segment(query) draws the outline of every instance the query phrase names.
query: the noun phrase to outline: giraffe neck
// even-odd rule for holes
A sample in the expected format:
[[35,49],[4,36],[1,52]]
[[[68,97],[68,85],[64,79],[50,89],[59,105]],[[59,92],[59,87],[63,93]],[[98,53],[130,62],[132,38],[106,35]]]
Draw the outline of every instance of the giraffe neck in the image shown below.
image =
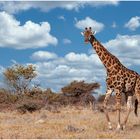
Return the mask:
[[92,46],[95,50],[97,54],[107,70],[108,71],[113,68],[115,67],[122,66],[122,65],[119,60],[106,49],[92,34],[90,39],[91,40],[89,40]]

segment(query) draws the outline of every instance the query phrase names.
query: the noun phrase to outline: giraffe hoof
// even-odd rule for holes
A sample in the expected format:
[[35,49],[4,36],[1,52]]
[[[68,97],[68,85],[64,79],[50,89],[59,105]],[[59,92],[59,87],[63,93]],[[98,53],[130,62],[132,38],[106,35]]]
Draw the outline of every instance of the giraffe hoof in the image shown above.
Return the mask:
[[122,130],[125,130],[126,126],[124,125],[122,125]]
[[119,124],[116,129],[116,131],[120,131],[124,130],[123,125],[121,125]]
[[112,127],[112,126],[107,128],[110,130],[114,129]]
[[108,125],[108,129],[111,130],[113,129],[112,126],[111,122],[109,122]]

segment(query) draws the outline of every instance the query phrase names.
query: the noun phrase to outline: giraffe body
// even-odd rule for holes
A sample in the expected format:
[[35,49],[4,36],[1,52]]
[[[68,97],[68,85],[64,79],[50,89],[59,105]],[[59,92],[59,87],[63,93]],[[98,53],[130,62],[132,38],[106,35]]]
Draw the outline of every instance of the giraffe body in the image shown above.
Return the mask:
[[137,78],[139,76],[136,72],[126,68],[124,65],[122,65],[120,61],[115,56],[110,53],[96,40],[94,36],[91,35],[90,42],[94,48],[99,57],[104,65],[106,69],[107,75],[106,81],[107,89],[111,89],[113,90],[117,89],[125,93],[129,92],[133,92],[134,91]]
[[[123,127],[124,128],[127,121],[129,115],[132,109],[132,96],[135,94],[137,98],[138,102],[140,102],[140,75],[134,71],[127,68],[120,62],[118,58],[111,54],[94,36],[91,30],[91,28],[87,29],[87,27],[84,33],[86,43],[90,42],[92,46],[95,50],[97,54],[102,62],[106,69],[107,74],[106,83],[107,89],[105,98],[104,103],[105,113],[109,126],[109,128],[112,128],[110,120],[107,109],[106,108],[108,101],[112,92],[115,92],[116,96],[116,107],[118,114],[118,124],[117,129],[121,129],[122,126]],[[124,93],[127,99],[127,107],[128,109],[127,114],[124,120],[123,125],[121,126],[120,117],[121,99],[121,95]]]

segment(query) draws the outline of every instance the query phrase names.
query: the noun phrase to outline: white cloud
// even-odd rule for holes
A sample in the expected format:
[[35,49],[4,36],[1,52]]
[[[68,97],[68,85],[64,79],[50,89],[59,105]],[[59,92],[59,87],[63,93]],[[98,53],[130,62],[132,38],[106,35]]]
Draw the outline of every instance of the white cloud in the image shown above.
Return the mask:
[[38,1],[20,1],[22,2],[16,1],[17,2],[12,1],[14,2],[1,2],[0,5],[1,9],[6,11],[10,13],[16,13],[20,11],[23,11],[28,10],[32,8],[39,9],[42,11],[47,12],[51,10],[52,9],[58,8],[62,8],[68,10],[77,10],[85,3],[70,1],[72,2],[62,1],[53,1],[55,2],[49,1],[40,1],[42,2]]
[[134,17],[132,17],[124,26],[129,29],[133,31],[135,31],[139,26],[140,28],[140,17],[136,16]]
[[20,24],[20,21],[17,21],[13,16],[8,14],[5,12],[0,12],[0,33],[0,47],[8,47],[10,48],[21,49],[36,48],[45,47],[49,45],[56,45],[57,43],[57,39],[50,34],[51,28],[49,23],[47,22],[43,22],[39,24],[35,23],[31,21],[28,21],[23,25]]
[[80,29],[84,29],[86,27],[93,27],[91,28],[97,32],[101,32],[99,31],[103,30],[104,26],[104,24],[95,20],[91,19],[90,17],[86,17],[85,19],[77,21],[75,25],[76,27]]
[[85,54],[76,54],[73,52],[68,53],[65,57],[66,59],[67,60],[72,62],[76,62],[81,61],[82,58],[82,61],[89,61],[89,59],[87,55]]
[[3,11],[5,11],[9,13],[15,13],[20,11],[24,11],[30,9],[32,7],[29,3],[25,2],[21,1],[23,2],[20,2],[16,1],[18,2],[14,1],[8,1],[10,2],[6,1],[1,1],[0,4],[0,9]]
[[112,0],[108,1],[104,0],[106,1],[91,1],[87,2],[90,3],[88,4],[94,7],[100,7],[104,6],[111,5],[117,6],[119,3],[119,1],[117,0]]
[[5,68],[4,67],[0,65],[0,74],[2,74],[5,70]]
[[43,60],[56,59],[57,57],[58,56],[54,53],[49,52],[45,51],[38,51],[34,53],[33,53],[31,57],[33,60],[39,60],[39,61]]
[[58,19],[65,21],[66,20],[64,16],[62,15],[57,17],[59,18]]
[[4,79],[4,75],[3,74],[5,70],[5,68],[4,67],[0,65],[0,88],[5,88],[6,87],[4,81],[5,83]]
[[70,39],[64,38],[63,41],[64,44],[71,44],[72,43]]
[[139,57],[140,51],[140,35],[131,35],[133,36],[125,35],[116,35],[118,36],[114,39],[107,41],[109,42],[104,43],[104,46],[106,46],[108,50],[118,57],[121,61],[124,64],[130,67],[131,66],[140,65],[140,55]]
[[72,52],[71,52],[62,57],[57,56],[57,58],[45,60],[46,56],[44,54],[44,59],[42,58],[39,62],[39,59],[34,63],[37,69],[38,75],[38,76],[35,81],[40,81],[40,84],[45,88],[49,87],[53,89],[54,90],[58,91],[64,86],[70,83],[71,81],[76,80],[84,80],[88,82],[94,82],[92,81],[100,82],[100,79],[102,83],[102,77],[105,77],[105,72],[97,55],[93,54],[87,55],[89,54],[83,54],[85,53],[80,54]]
[[1,0],[0,5],[0,9],[6,11],[10,13],[16,13],[20,11],[23,11],[28,10],[32,8],[40,9],[42,11],[47,12],[52,9],[58,8],[62,8],[68,10],[80,10],[78,9],[82,8],[87,5],[90,6],[94,7],[98,7],[110,5],[114,5],[115,6],[119,4],[119,3],[120,2],[112,0],[114,1],[90,1],[86,2],[80,1],[9,1],[11,2],[7,1],[3,2]]

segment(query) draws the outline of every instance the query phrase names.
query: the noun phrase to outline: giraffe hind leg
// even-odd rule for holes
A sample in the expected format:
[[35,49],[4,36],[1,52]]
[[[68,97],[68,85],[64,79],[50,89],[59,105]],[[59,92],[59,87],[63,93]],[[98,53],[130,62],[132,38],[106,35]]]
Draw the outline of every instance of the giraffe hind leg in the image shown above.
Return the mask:
[[138,111],[138,103],[140,103],[140,91],[138,92],[136,92],[136,97],[134,107],[135,107],[134,110],[135,115],[138,116],[137,109]]
[[134,108],[135,106],[134,111],[135,115],[138,116],[137,109],[138,111],[138,101],[139,100],[135,99],[135,103]]

